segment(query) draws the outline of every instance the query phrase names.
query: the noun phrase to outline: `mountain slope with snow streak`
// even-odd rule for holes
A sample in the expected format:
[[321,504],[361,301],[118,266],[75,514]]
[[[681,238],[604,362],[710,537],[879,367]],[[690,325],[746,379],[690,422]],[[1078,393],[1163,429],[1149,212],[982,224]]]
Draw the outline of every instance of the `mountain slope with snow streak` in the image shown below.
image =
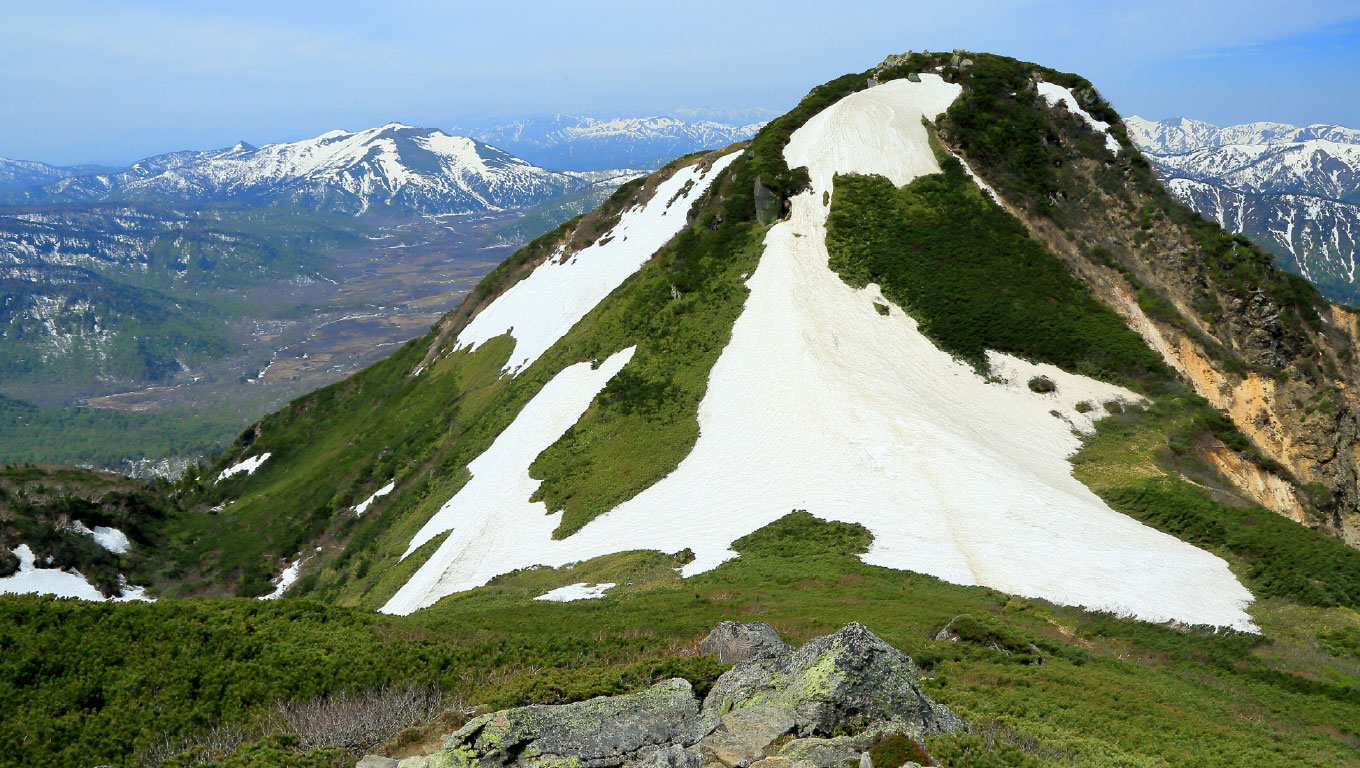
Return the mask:
[[682,168],[658,186],[650,201],[625,211],[610,232],[588,247],[569,255],[560,250],[474,317],[458,335],[456,347],[475,349],[490,339],[508,333],[515,338],[515,350],[503,369],[510,373],[525,369],[630,275],[635,272],[686,225],[690,206],[740,153],[732,152],[707,165],[693,165]]
[[[865,562],[1156,621],[1174,620],[1253,628],[1245,609],[1251,598],[1221,559],[1113,511],[1073,477],[1066,458],[1080,446],[1063,411],[1077,406],[1030,390],[1022,379],[1035,368],[993,353],[1004,380],[987,380],[922,337],[915,321],[894,306],[885,319],[874,306],[885,302],[876,287],[854,290],[829,269],[825,241],[826,202],[836,173],[876,173],[899,185],[940,170],[921,119],[932,119],[953,103],[961,88],[929,74],[917,82],[895,80],[845,97],[797,129],[784,152],[791,166],[808,165],[812,188],[793,198],[791,216],[768,231],[762,261],[746,283],[751,293],[713,370],[699,412],[700,440],[672,474],[560,542],[550,538],[558,517],[528,499],[536,487],[526,471],[534,456],[586,409],[592,387],[597,392],[622,365],[620,352],[592,372],[583,363],[564,370],[537,394],[491,448],[469,466],[473,477],[412,540],[407,554],[447,529],[449,537],[382,610],[406,614],[519,567],[562,564],[633,549],[694,550],[684,576],[705,571],[734,556],[730,542],[800,508],[822,519],[861,523],[875,536]],[[1137,399],[1126,390],[1053,369],[1059,393],[1072,389],[1098,401]]]

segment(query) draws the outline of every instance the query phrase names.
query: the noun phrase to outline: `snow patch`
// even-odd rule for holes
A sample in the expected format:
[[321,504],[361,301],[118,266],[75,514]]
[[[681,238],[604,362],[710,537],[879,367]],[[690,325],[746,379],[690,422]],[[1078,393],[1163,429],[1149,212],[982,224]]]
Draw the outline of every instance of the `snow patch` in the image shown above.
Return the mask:
[[[828,268],[823,197],[837,173],[875,173],[900,185],[939,169],[920,120],[943,113],[961,90],[935,75],[923,75],[920,83],[897,80],[850,95],[811,119],[792,136],[785,153],[791,167],[808,166],[813,189],[792,199],[790,218],[769,229],[760,263],[747,283],[751,293],[713,370],[699,412],[700,436],[692,451],[669,476],[561,541],[550,538],[559,518],[528,500],[539,484],[528,476],[528,465],[584,412],[596,392],[623,366],[619,353],[594,372],[584,363],[566,369],[544,387],[485,453],[468,465],[473,477],[418,534],[407,553],[445,530],[453,533],[382,611],[406,614],[517,568],[539,565],[553,567],[629,550],[694,551],[684,577],[709,570],[736,555],[729,544],[799,508],[824,519],[862,524],[875,536],[866,563],[1154,621],[1178,621],[1255,629],[1245,609],[1252,598],[1221,559],[1114,511],[1073,476],[1068,457],[1081,446],[1068,419],[1053,418],[1052,410],[1076,412],[1076,402],[1126,398],[1127,390],[1004,356],[991,357],[1006,382],[989,381],[932,344],[897,306],[884,318],[873,307],[877,289],[853,289]],[[1055,396],[1031,392],[1022,378],[1034,370],[1046,371],[1059,387]]]
[[353,508],[354,513],[361,517],[378,498],[389,494],[395,489],[395,482],[394,480],[376,491],[369,497],[358,505]]
[[563,602],[592,599],[600,599],[606,596],[605,592],[616,585],[615,583],[600,583],[589,587],[585,581],[552,590],[544,594],[534,598],[534,600],[544,601]]
[[[20,544],[13,551],[19,560],[19,571],[0,580],[0,594],[48,594],[57,597],[72,597],[97,602],[108,601],[79,571],[65,571],[59,568],[37,568],[34,554],[27,544]],[[121,597],[111,598],[115,602],[142,601],[151,602],[155,600],[147,595],[144,587],[127,586],[125,580]]]
[[1040,81],[1036,84],[1039,93],[1050,107],[1062,106],[1070,112],[1078,115],[1094,130],[1105,135],[1106,147],[1113,154],[1119,154],[1120,146],[1117,140],[1108,133],[1110,124],[1097,120],[1080,106],[1079,102],[1068,88],[1049,82]]
[[78,532],[92,537],[103,549],[116,554],[123,554],[128,552],[131,546],[130,541],[126,535],[118,529],[110,527],[100,526],[90,529],[82,521],[74,521],[73,528]]
[[669,179],[659,185],[649,203],[627,210],[609,234],[565,260],[561,252],[551,255],[548,260],[486,307],[459,333],[456,348],[475,348],[493,338],[509,332],[515,339],[515,347],[503,371],[514,374],[527,368],[622,282],[639,269],[686,225],[690,206],[740,153],[735,151],[719,158],[706,170],[696,164],[679,170]]
[[222,471],[217,479],[214,483],[219,483],[223,480],[242,472],[251,475],[273,454],[266,452],[257,456],[248,458]]

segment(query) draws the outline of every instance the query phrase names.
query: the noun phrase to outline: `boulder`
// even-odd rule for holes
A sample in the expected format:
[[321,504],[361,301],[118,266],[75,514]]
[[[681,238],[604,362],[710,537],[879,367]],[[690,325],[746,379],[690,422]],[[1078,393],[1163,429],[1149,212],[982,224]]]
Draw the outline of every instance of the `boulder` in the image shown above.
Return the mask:
[[356,765],[356,768],[398,768],[399,761],[389,758],[370,754],[362,757]]
[[698,729],[698,702],[689,682],[679,678],[661,682],[642,692],[625,696],[601,697],[565,705],[535,705],[493,713],[476,718],[448,738],[441,753],[450,756],[455,764],[465,763],[485,768],[512,766],[603,768],[640,762],[661,747],[693,744],[703,735]]
[[901,733],[919,741],[923,736],[960,730],[966,726],[953,712],[927,698],[919,688],[919,673],[912,660],[858,624],[850,624],[831,635],[810,641],[797,651],[782,643],[769,625],[723,623],[700,644],[700,650],[740,660],[717,680],[701,707],[689,682],[682,679],[667,680],[639,693],[560,705],[534,705],[478,716],[446,740],[443,749],[424,762],[398,768],[774,768],[854,768],[883,737]]
[[12,575],[18,571],[20,567],[20,559],[10,550],[0,546],[0,578],[4,578]]
[[701,754],[706,760],[711,757],[729,768],[758,761],[766,757],[767,749],[780,737],[792,731],[796,725],[796,714],[792,708],[777,706],[772,707],[757,706],[733,710],[723,716],[718,727],[700,742]]
[[750,659],[772,657],[792,649],[783,642],[772,626],[763,622],[759,622],[742,625],[732,621],[724,621],[717,626],[698,644],[697,649],[700,653],[715,655],[720,664],[733,664]]
[[754,706],[780,706],[794,709],[798,736],[821,736],[860,731],[875,723],[897,722],[916,727],[925,735],[951,732],[964,728],[963,721],[947,708],[935,703],[920,690],[918,669],[909,657],[889,645],[860,624],[852,622],[830,636],[814,639],[796,651],[789,650],[772,657],[747,659],[719,677],[703,703],[702,717],[706,725],[716,728],[724,715],[736,709]]

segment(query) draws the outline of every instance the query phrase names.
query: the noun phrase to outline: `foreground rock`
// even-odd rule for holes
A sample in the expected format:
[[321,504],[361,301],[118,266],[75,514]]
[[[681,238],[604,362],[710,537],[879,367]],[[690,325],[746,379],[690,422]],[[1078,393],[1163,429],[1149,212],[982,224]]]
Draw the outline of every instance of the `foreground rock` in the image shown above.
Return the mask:
[[474,719],[446,741],[445,750],[473,758],[474,764],[486,768],[516,765],[554,766],[571,764],[583,768],[600,768],[635,763],[660,747],[696,742],[703,734],[699,732],[698,704],[690,682],[676,678],[657,684],[637,694],[600,698],[564,705],[537,705],[497,712]]
[[861,624],[851,623],[832,635],[812,640],[798,650],[739,663],[718,679],[706,698],[701,712],[705,722],[714,723],[728,711],[758,704],[790,707],[795,711],[796,729],[799,736],[830,735],[862,730],[876,723],[900,722],[919,728],[921,736],[950,732],[964,728],[963,722],[951,711],[927,698],[920,689],[919,671],[911,659],[873,634]]
[[476,718],[446,740],[443,750],[426,758],[419,768],[633,768],[837,768],[867,760],[866,753],[884,737],[900,735],[915,739],[967,727],[951,710],[930,700],[919,688],[919,673],[912,660],[856,622],[796,650],[782,643],[770,625],[723,623],[699,647],[722,658],[742,659],[718,679],[701,706],[689,682],[673,678],[639,693],[553,706],[539,705],[501,711]]

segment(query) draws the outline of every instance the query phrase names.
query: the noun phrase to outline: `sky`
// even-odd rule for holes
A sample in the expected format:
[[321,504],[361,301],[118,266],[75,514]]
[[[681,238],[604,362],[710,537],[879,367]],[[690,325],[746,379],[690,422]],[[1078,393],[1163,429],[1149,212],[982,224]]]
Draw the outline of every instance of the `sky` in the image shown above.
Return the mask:
[[1360,0],[1120,2],[1047,0],[972,0],[966,3],[886,1],[622,2],[391,0],[373,2],[290,0],[215,2],[0,0],[0,156],[65,164],[89,162],[117,164],[168,151],[299,140],[336,128],[357,130],[393,121],[447,128],[477,117],[559,112],[611,115],[661,114],[683,109],[789,109],[809,88],[845,73],[867,70],[888,55],[909,50],[978,50],[1008,55],[1087,76],[1122,114],[1158,119],[1183,115],[1222,125],[1260,120],[1360,125]]

